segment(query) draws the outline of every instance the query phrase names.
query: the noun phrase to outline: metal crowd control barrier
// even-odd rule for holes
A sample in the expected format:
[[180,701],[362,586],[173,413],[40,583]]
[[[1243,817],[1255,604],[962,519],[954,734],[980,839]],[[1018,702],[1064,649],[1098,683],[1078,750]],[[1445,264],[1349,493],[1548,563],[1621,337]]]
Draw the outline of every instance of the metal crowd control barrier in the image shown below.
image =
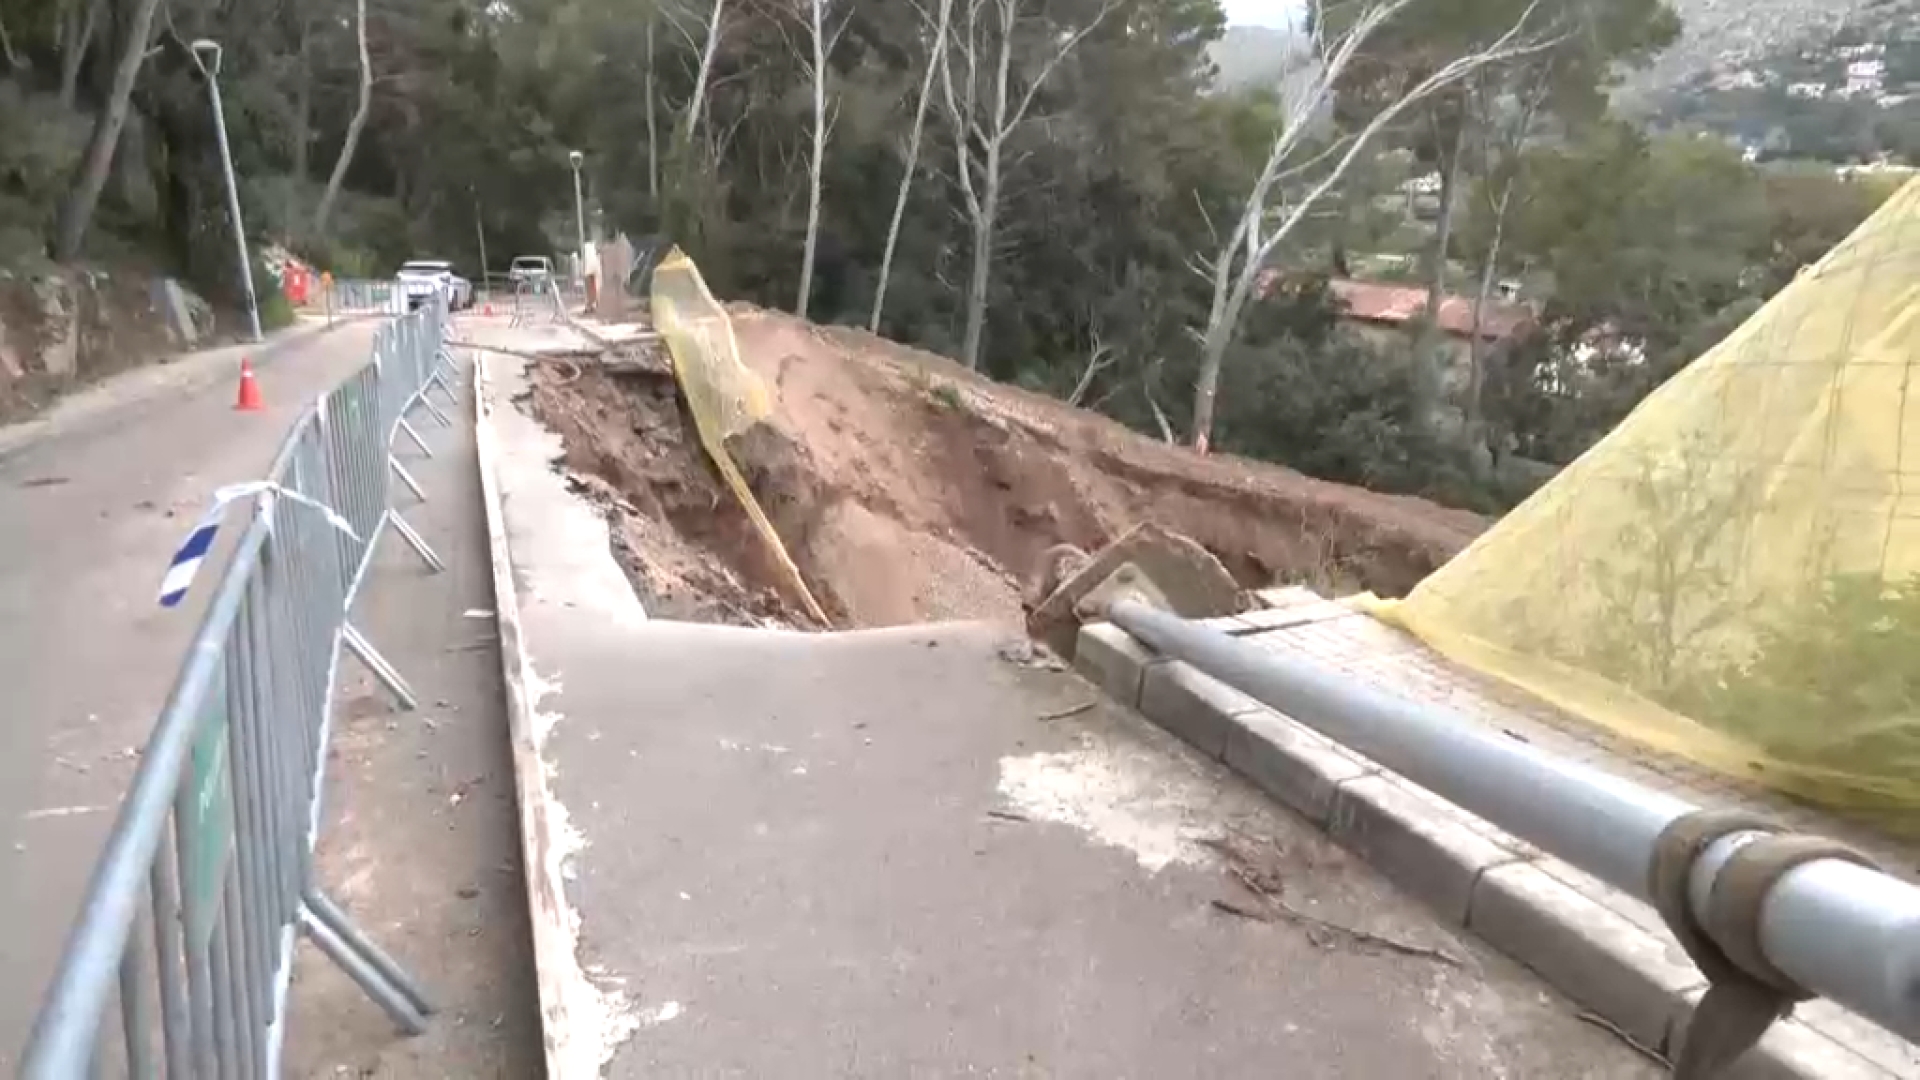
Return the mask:
[[513,280],[513,301],[510,314],[510,326],[517,327],[532,324],[543,319],[549,323],[561,323],[565,321],[565,304],[557,284],[549,274],[517,278]]
[[395,280],[387,279],[333,279],[330,288],[324,290],[322,299],[329,320],[338,315],[405,314],[405,300]]
[[[1486,732],[1471,720],[1439,708],[1417,705],[1328,672],[1307,661],[1262,648],[1122,597],[1108,605],[1110,621],[1160,653],[1185,662],[1629,894],[1661,906],[1653,892],[1655,852],[1671,825],[1697,811],[1684,801]],[[1754,898],[1751,931],[1761,959],[1799,986],[1845,1006],[1910,1040],[1920,1040],[1920,888],[1849,860],[1825,857],[1799,863]],[[1716,888],[1758,833],[1736,825],[1684,864],[1685,905],[1711,935],[1715,927]],[[1714,939],[1737,963],[1746,950]]]
[[[28,1044],[20,1075],[31,1080],[80,1080],[117,1066],[133,1077],[277,1076],[296,927],[341,968],[408,1034],[420,1033],[433,1006],[399,966],[365,937],[323,892],[312,871],[340,646],[361,658],[405,709],[416,706],[411,689],[348,619],[382,533],[390,526],[436,571],[439,558],[390,504],[391,475],[421,494],[390,450],[401,433],[427,450],[406,416],[418,405],[444,424],[451,423],[426,395],[436,386],[451,401],[451,358],[444,348],[445,311],[438,304],[395,320],[378,331],[372,361],[315,403],[288,435],[248,518],[125,797]],[[119,1032],[106,1019],[117,999]]]

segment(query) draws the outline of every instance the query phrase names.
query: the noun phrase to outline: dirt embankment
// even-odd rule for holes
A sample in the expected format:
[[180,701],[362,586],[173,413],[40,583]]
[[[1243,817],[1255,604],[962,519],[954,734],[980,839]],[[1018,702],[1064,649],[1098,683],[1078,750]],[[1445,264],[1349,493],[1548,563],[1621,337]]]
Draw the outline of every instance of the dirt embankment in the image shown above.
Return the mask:
[[[1210,549],[1248,588],[1300,581],[1324,588],[1401,593],[1471,540],[1485,523],[1469,513],[1310,479],[1286,469],[1227,457],[1200,458],[1049,398],[982,380],[949,361],[859,333],[736,305],[734,315],[742,355],[765,379],[776,404],[772,418],[733,441],[741,468],[820,603],[839,628],[972,618],[1018,620],[1023,585],[1049,547],[1063,542],[1091,550],[1143,520],[1185,533]],[[548,361],[534,366],[532,404],[535,414],[563,436],[568,470],[613,510],[615,549],[648,610],[658,617],[805,626],[753,530],[705,457],[662,358],[648,372],[613,374],[596,365]]]
[[212,315],[206,304],[173,281],[134,270],[71,270],[19,276],[0,268],[0,424],[33,416],[61,394],[143,364],[170,357],[195,344],[211,329]]

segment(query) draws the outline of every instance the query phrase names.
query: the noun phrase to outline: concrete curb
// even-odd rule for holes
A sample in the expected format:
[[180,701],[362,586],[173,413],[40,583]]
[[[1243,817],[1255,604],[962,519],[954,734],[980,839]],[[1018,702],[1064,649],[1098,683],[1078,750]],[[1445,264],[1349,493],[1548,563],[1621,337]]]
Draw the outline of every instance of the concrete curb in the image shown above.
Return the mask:
[[569,1020],[568,993],[559,975],[573,960],[576,932],[565,898],[565,882],[561,873],[555,809],[541,755],[534,717],[533,676],[526,652],[496,462],[498,451],[490,414],[491,404],[484,351],[475,350],[473,364],[476,443],[508,719],[541,1015],[541,1027],[548,1075],[559,1079],[582,1075],[570,1063],[581,1059]]
[[[1074,666],[1105,692],[1239,773],[1277,801],[1309,819],[1454,925],[1474,933],[1644,1048],[1664,1055],[1677,1044],[1705,982],[1650,908],[1193,668],[1155,655],[1116,626],[1096,623],[1080,629]],[[1827,1002],[1804,1005],[1728,1073],[1739,1080],[1880,1080],[1920,1077],[1920,1059],[1904,1040]],[[1291,608],[1264,617],[1276,626],[1311,618],[1313,613]]]

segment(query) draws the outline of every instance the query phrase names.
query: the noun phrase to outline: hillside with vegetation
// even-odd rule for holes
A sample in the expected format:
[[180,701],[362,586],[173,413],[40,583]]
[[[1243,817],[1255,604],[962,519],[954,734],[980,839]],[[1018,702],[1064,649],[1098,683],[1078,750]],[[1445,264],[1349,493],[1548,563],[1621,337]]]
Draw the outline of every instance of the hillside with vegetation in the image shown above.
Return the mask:
[[[59,267],[140,264],[184,278],[219,304],[237,294],[217,137],[195,39],[219,40],[220,80],[247,231],[342,276],[388,274],[406,257],[447,257],[472,279],[520,254],[566,255],[575,239],[572,151],[578,151],[587,232],[664,238],[690,251],[721,295],[863,328],[1093,410],[1161,439],[1277,461],[1326,478],[1495,510],[1590,443],[1633,404],[1861,220],[1884,186],[1745,162],[1737,145],[1650,130],[1608,110],[1619,81],[1699,42],[1684,17],[1725,17],[1726,9],[1648,0],[1417,0],[1403,7],[1330,4],[1311,72],[1283,96],[1261,72],[1273,39],[1228,28],[1211,0],[28,0],[5,6],[0,108],[0,262],[21,275]],[[1389,320],[1356,312],[1351,299],[1387,279],[1413,296]],[[1301,117],[1321,79],[1330,83],[1319,114]]]
[[1871,21],[1888,10],[1902,7],[1910,0],[1672,0],[1683,29],[1674,42],[1643,70],[1627,80],[1632,92],[1661,95],[1721,68],[1757,63],[1799,46],[1802,42],[1828,37],[1855,20]]
[[1894,2],[1866,6],[1844,20],[1820,23],[1797,36],[1771,39],[1765,49],[1725,53],[1653,101],[1656,121],[1678,129],[1707,132],[1733,139],[1759,160],[1795,159],[1857,165],[1885,160],[1904,165],[1920,164],[1920,4]]

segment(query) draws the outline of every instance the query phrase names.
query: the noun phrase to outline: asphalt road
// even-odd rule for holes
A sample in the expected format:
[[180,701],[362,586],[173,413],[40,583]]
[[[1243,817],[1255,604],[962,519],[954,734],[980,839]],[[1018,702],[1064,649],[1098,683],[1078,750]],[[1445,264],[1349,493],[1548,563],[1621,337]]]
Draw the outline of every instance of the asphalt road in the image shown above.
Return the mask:
[[[0,743],[0,965],[0,1072],[11,1073],[104,837],[202,610],[218,568],[206,566],[187,605],[168,611],[156,606],[156,589],[170,556],[218,485],[261,477],[293,421],[308,403],[368,359],[374,324],[353,322],[323,333],[300,327],[261,347],[226,349],[135,372],[89,392],[24,428],[0,429],[0,679],[7,691]],[[242,413],[233,409],[238,358],[254,356],[267,411]]]
[[542,780],[532,804],[548,843],[539,880],[556,899],[534,919],[551,927],[540,973],[549,1040],[567,1075],[643,1076],[1372,1077],[1642,1080],[1655,1070],[1509,961],[1447,927],[1321,833],[1028,648],[1021,629],[974,622],[820,636],[645,620],[620,582],[602,523],[552,468],[555,441],[514,403],[524,376],[511,355],[488,360],[503,509],[532,714],[523,719]]

